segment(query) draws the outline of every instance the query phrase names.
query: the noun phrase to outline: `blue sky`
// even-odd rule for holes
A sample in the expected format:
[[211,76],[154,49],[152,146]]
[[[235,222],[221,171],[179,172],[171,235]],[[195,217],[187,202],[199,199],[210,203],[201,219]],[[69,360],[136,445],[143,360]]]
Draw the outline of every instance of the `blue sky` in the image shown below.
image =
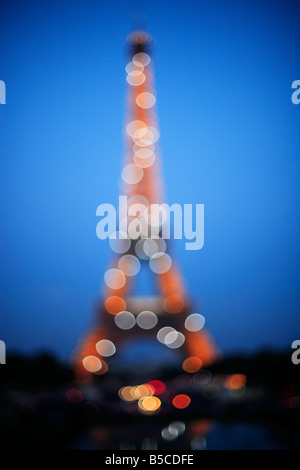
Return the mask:
[[[205,207],[205,243],[202,250],[195,252],[184,250],[184,241],[175,241],[174,249],[192,299],[206,317],[207,325],[224,353],[251,352],[265,348],[288,348],[299,335],[299,192],[300,107],[291,103],[292,82],[300,78],[299,51],[299,6],[296,1],[274,2],[170,1],[146,2],[147,28],[155,39],[154,62],[164,179],[168,203],[203,203]],[[103,202],[117,203],[119,178],[121,167],[126,88],[125,77],[126,53],[125,38],[131,27],[131,2],[122,1],[1,1],[1,44],[0,79],[6,82],[8,104],[0,106],[1,140],[1,304],[0,336],[10,349],[27,353],[48,349],[62,358],[68,358],[80,334],[91,324],[109,257],[108,243],[96,238],[96,207]]]

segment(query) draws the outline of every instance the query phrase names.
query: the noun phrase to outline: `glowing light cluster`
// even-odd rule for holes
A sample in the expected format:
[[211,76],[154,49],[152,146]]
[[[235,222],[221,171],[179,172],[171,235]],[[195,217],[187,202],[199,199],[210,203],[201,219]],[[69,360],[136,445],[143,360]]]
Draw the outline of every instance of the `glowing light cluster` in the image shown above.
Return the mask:
[[127,77],[126,78],[128,83],[132,86],[139,86],[143,84],[146,80],[146,76],[144,72],[144,68],[149,64],[151,59],[148,54],[142,53],[138,53],[133,57],[132,62],[128,63],[125,69],[127,73]]
[[139,410],[143,413],[152,413],[158,410],[161,405],[161,401],[158,397],[154,395],[156,391],[155,387],[150,382],[144,384],[133,386],[126,386],[121,388],[118,393],[119,397],[124,401],[129,402],[137,401]]
[[[153,126],[149,126],[144,122],[140,120],[134,120],[129,122],[126,128],[126,132],[132,139],[134,144],[133,146],[133,150],[135,154],[142,158],[149,158],[152,154],[154,150],[153,144],[157,142],[160,136],[159,132],[157,128]],[[138,154],[138,150],[146,147],[152,150],[151,155],[149,152],[145,152],[149,155],[146,155],[142,153]],[[143,96],[146,93],[142,93]],[[137,98],[140,96],[139,94]]]

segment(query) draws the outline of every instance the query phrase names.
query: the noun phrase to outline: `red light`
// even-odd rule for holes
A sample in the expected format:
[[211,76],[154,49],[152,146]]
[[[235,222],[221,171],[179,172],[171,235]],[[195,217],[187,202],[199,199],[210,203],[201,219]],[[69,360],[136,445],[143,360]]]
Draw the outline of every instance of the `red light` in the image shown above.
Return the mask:
[[148,386],[149,384],[154,390],[154,395],[159,395],[165,392],[166,388],[166,385],[161,381],[157,380],[153,380],[153,381],[148,382]]
[[178,408],[179,409],[183,409],[187,407],[190,404],[191,400],[189,397],[189,396],[182,394],[175,396],[172,402],[174,407]]

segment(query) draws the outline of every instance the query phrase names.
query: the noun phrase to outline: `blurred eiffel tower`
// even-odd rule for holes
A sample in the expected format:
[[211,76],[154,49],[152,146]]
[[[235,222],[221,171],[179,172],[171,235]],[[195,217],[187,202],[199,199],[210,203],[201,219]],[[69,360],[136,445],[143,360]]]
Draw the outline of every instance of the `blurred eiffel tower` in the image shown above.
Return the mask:
[[[78,379],[85,379],[93,374],[100,375],[105,373],[109,370],[111,363],[116,363],[122,352],[122,344],[151,337],[157,342],[163,343],[161,347],[177,350],[180,354],[183,370],[192,373],[215,361],[217,350],[212,339],[204,328],[205,318],[200,314],[194,312],[184,287],[180,272],[169,252],[167,241],[161,237],[161,221],[150,220],[147,211],[148,205],[163,203],[163,188],[160,175],[158,142],[159,134],[156,116],[154,111],[156,99],[153,88],[153,73],[151,57],[151,36],[143,31],[135,31],[128,36],[130,60],[126,67],[128,90],[128,111],[126,131],[126,153],[125,164],[122,171],[123,195],[127,197],[128,221],[135,227],[139,226],[139,235],[110,240],[110,245],[115,253],[115,258],[111,267],[105,272],[104,279],[106,286],[103,300],[99,308],[96,327],[83,336],[78,345],[75,356],[75,366]],[[158,295],[143,296],[131,294],[134,281],[141,268],[150,270],[156,276]],[[122,220],[116,235],[126,237],[128,233],[122,231]],[[151,362],[151,357],[145,351],[143,360]],[[151,233],[154,238],[147,233],[147,226],[151,228]]]

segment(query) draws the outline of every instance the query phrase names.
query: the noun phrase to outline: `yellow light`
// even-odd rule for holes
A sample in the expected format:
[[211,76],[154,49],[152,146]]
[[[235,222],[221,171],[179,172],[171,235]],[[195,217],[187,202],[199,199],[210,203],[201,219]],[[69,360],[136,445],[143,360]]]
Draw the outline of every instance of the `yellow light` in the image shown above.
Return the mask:
[[132,397],[132,387],[128,386],[124,387],[123,387],[119,390],[118,394],[122,400],[127,401],[133,401],[136,399]]
[[161,405],[161,402],[159,398],[154,396],[150,396],[141,399],[138,401],[138,405],[141,410],[147,412],[153,412],[159,409]]

